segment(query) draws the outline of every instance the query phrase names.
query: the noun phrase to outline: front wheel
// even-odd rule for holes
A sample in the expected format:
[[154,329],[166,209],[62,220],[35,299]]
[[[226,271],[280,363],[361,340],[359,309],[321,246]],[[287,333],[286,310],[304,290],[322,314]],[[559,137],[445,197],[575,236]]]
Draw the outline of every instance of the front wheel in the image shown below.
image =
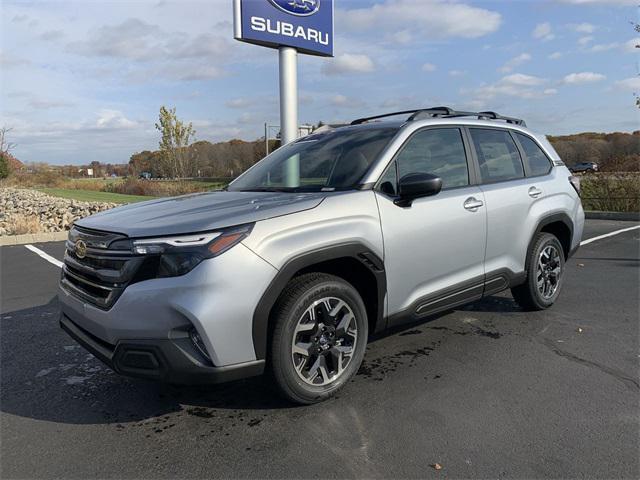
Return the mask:
[[274,310],[275,325],[271,345],[271,368],[275,381],[283,395],[296,403],[309,404],[321,401],[329,397],[353,377],[361,364],[366,347],[368,334],[368,321],[364,304],[356,289],[347,282],[338,277],[320,273],[309,273],[293,279],[284,290]]
[[557,300],[562,286],[565,267],[565,260],[562,246],[559,241],[554,235],[542,232],[536,236],[528,260],[527,279],[524,283],[511,289],[514,298],[518,304],[526,310],[540,310],[548,308]]

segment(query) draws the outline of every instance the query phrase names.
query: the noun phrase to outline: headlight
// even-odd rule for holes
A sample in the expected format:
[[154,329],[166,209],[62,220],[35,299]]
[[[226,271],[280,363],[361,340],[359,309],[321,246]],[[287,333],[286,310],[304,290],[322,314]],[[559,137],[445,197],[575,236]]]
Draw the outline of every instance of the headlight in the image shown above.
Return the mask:
[[213,232],[167,237],[143,239],[134,240],[132,246],[133,253],[148,257],[142,269],[142,276],[146,278],[159,278],[183,275],[189,272],[203,260],[217,256],[223,253],[236,245],[250,234],[253,224]]

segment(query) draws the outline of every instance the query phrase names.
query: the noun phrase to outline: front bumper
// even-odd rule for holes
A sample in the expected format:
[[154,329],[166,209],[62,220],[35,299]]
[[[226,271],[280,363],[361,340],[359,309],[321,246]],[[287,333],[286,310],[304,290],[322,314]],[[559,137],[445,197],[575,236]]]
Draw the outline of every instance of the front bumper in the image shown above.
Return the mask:
[[[243,245],[239,244],[218,257],[204,261],[188,274],[179,277],[152,279],[129,285],[110,309],[100,309],[61,286],[58,297],[61,307],[61,327],[82,345],[120,374],[156,379],[177,383],[217,382],[261,373],[265,365],[256,358],[253,340],[253,315],[257,304],[276,273],[276,269]],[[194,328],[197,332],[212,362],[198,352],[188,335]]]
[[187,337],[173,339],[148,339],[120,340],[114,345],[104,342],[83,329],[62,312],[60,319],[60,326],[64,330],[82,346],[107,365],[118,373],[127,376],[150,379],[179,384],[208,384],[225,382],[263,374],[265,360],[257,360],[224,367],[216,367],[205,364],[199,360],[200,356]]

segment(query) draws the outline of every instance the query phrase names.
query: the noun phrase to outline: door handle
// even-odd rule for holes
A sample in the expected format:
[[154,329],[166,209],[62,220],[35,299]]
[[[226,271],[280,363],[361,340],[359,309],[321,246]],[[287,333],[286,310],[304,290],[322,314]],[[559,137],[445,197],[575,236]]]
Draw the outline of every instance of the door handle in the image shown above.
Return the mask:
[[539,189],[535,187],[530,187],[528,191],[529,196],[533,198],[537,198],[538,197],[543,193],[542,190]]
[[463,205],[465,209],[466,209],[473,212],[477,211],[478,208],[484,206],[483,202],[473,197],[471,197],[466,200],[465,201]]

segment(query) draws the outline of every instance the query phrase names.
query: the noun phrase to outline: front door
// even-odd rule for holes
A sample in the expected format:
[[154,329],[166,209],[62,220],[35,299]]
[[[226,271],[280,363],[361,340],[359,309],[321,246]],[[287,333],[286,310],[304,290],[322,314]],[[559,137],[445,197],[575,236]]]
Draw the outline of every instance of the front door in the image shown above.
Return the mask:
[[[480,188],[470,183],[468,151],[461,129],[454,127],[439,127],[419,130],[404,145],[379,182],[376,195],[380,212],[384,242],[384,260],[387,277],[388,303],[387,313],[392,325],[415,319],[453,305],[480,298],[482,294],[484,278],[484,261],[487,230],[483,194]],[[438,195],[414,200],[410,207],[401,207],[394,203],[398,179],[408,174],[418,172],[431,173],[443,178],[443,189]]]

